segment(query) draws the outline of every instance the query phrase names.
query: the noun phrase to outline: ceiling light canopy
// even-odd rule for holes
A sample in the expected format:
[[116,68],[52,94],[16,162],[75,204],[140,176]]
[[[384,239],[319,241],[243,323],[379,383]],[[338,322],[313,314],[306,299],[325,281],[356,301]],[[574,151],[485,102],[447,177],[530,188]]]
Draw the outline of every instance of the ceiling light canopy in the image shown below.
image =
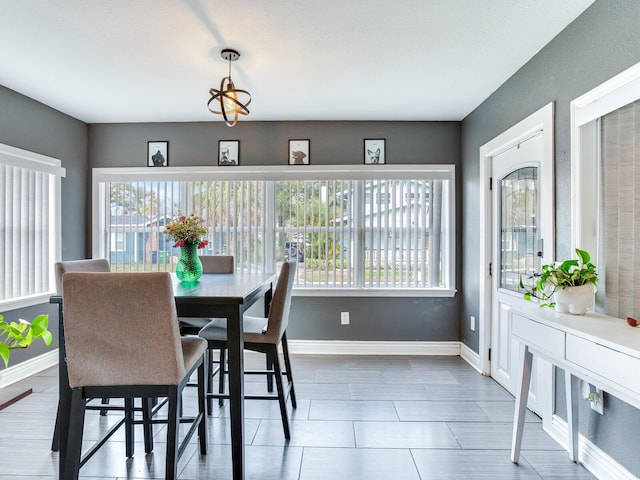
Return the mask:
[[229,71],[228,76],[222,78],[219,91],[213,88],[209,90],[211,97],[207,104],[208,109],[213,113],[222,115],[227,126],[232,127],[236,125],[240,115],[247,115],[251,112],[247,108],[251,101],[251,96],[248,91],[236,88],[231,78],[231,62],[238,60],[240,54],[236,50],[230,49],[223,49],[221,52],[221,57],[229,62]]

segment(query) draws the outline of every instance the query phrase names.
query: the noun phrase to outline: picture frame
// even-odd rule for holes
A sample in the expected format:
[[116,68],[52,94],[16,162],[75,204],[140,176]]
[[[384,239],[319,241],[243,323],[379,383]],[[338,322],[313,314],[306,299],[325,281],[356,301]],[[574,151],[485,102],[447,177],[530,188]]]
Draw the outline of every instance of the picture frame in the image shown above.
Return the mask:
[[238,140],[219,140],[218,145],[218,166],[238,166],[240,163],[239,151],[240,141]]
[[168,153],[169,143],[168,141],[148,141],[147,152],[147,166],[152,167],[165,167],[169,165],[169,157]]
[[289,154],[288,161],[290,165],[310,165],[310,139],[289,139]]
[[364,139],[364,164],[386,164],[386,152],[385,139]]

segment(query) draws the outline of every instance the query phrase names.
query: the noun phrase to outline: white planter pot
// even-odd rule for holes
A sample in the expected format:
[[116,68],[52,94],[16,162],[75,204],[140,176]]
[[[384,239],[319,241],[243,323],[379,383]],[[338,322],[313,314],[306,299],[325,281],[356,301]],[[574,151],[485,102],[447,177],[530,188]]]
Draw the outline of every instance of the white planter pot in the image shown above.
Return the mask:
[[593,284],[589,283],[584,285],[557,290],[554,295],[556,304],[555,307],[556,311],[563,313],[569,313],[579,315],[584,315],[593,304],[595,291]]

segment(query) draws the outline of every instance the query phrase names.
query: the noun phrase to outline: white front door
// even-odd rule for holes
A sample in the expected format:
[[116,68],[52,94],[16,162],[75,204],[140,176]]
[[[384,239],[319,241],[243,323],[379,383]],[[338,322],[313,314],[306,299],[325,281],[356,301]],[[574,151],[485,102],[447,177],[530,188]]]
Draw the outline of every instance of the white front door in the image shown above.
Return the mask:
[[[552,201],[544,202],[545,195],[552,195],[552,185],[545,185],[541,178],[541,172],[544,159],[544,137],[541,131],[492,157],[492,276],[491,376],[513,394],[517,389],[520,382],[522,346],[511,336],[512,310],[525,302],[520,284],[521,279],[526,286],[534,281],[533,273],[539,272],[545,248],[553,243],[552,232],[545,232],[542,224],[544,217],[553,215]],[[538,399],[540,361],[534,363],[528,407],[542,414]]]
[[[542,265],[554,261],[554,124],[554,104],[550,103],[480,147],[480,176],[483,186],[480,197],[480,224],[484,234],[479,236],[480,256],[480,295],[479,368],[483,373],[491,375],[509,391],[513,393],[520,382],[522,371],[520,345],[512,340],[511,330],[512,312],[526,302],[518,288],[521,276],[525,282]],[[545,421],[551,421],[553,390],[553,368],[546,362],[536,362],[529,407],[536,410]]]

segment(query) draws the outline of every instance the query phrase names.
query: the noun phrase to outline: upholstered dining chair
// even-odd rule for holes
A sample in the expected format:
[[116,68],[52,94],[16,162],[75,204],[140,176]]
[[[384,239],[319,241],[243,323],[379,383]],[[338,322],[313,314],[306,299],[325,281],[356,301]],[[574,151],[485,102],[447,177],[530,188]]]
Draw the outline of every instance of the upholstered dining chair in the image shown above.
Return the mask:
[[[277,391],[277,395],[245,395],[245,399],[278,400],[280,409],[285,438],[290,440],[290,431],[286,403],[289,396],[293,409],[297,407],[286,333],[289,317],[292,287],[295,276],[296,261],[285,261],[282,266],[276,284],[267,318],[248,316],[243,316],[244,340],[244,349],[264,353],[267,358],[267,369],[263,371],[245,371],[246,374],[262,374],[275,377]],[[209,349],[220,349],[223,353],[227,348],[227,340],[226,321],[221,322],[217,318],[201,330],[199,336],[207,340]],[[226,398],[224,391],[224,359],[221,357],[221,368],[219,374],[221,378],[220,389],[217,394],[209,392],[207,398]],[[281,368],[278,351],[278,344],[282,344],[283,356],[285,364],[285,371]],[[283,381],[283,374],[287,379],[286,387]]]
[[[110,272],[110,263],[105,259],[83,259],[58,262],[54,265],[56,288],[57,294],[63,297],[63,289],[62,278],[65,273],[70,272]],[[151,424],[148,420],[150,404],[143,405],[144,427],[145,449],[148,452],[153,449]],[[108,399],[102,399],[102,406],[88,405],[86,409],[95,410],[100,410],[101,415],[106,415],[107,410],[123,410],[123,407],[106,406],[108,403]],[[52,450],[57,451],[59,447],[59,440],[60,430],[59,419],[57,416],[52,446]],[[62,321],[63,317],[63,303],[59,303],[59,320]]]
[[[207,342],[195,336],[180,337],[170,274],[166,272],[122,273],[84,273],[70,272],[63,275],[66,346],[69,384],[72,390],[71,411],[64,468],[64,479],[77,479],[80,468],[88,458],[81,459],[83,429],[87,398],[124,398],[129,407],[125,412],[127,424],[132,424],[132,403],[134,398],[149,398],[166,397],[168,401],[167,436],[165,479],[175,479],[177,475],[177,462],[193,434],[197,429],[201,454],[206,454],[205,383],[207,364],[204,360]],[[182,392],[190,376],[198,369],[198,414],[190,419],[191,425],[179,445],[179,424],[188,420],[180,418]],[[126,433],[133,435],[132,429]]]
[[[64,298],[62,278],[65,273],[70,272],[110,272],[110,263],[105,259],[83,259],[58,262],[54,265],[57,293]],[[156,399],[143,399],[141,407],[137,407],[133,406],[133,411],[142,411],[142,420],[145,451],[147,454],[153,450],[153,432],[151,420],[153,413],[153,408],[157,401]],[[100,410],[100,414],[104,416],[109,411],[124,411],[128,406],[115,406],[109,405],[109,399],[103,397],[101,405],[93,405],[88,399],[87,410]],[[59,447],[59,441],[60,429],[57,417],[52,446],[52,450],[57,451]],[[126,435],[127,443],[126,449],[128,457],[133,453],[134,444],[128,440],[132,437],[128,434]],[[63,320],[63,303],[59,303],[59,319]],[[126,425],[126,429],[132,429],[134,425]]]
[[63,295],[63,290],[62,277],[64,273],[69,272],[110,272],[110,263],[105,259],[86,259],[82,260],[77,260],[58,262],[55,265],[56,290],[59,295]]

